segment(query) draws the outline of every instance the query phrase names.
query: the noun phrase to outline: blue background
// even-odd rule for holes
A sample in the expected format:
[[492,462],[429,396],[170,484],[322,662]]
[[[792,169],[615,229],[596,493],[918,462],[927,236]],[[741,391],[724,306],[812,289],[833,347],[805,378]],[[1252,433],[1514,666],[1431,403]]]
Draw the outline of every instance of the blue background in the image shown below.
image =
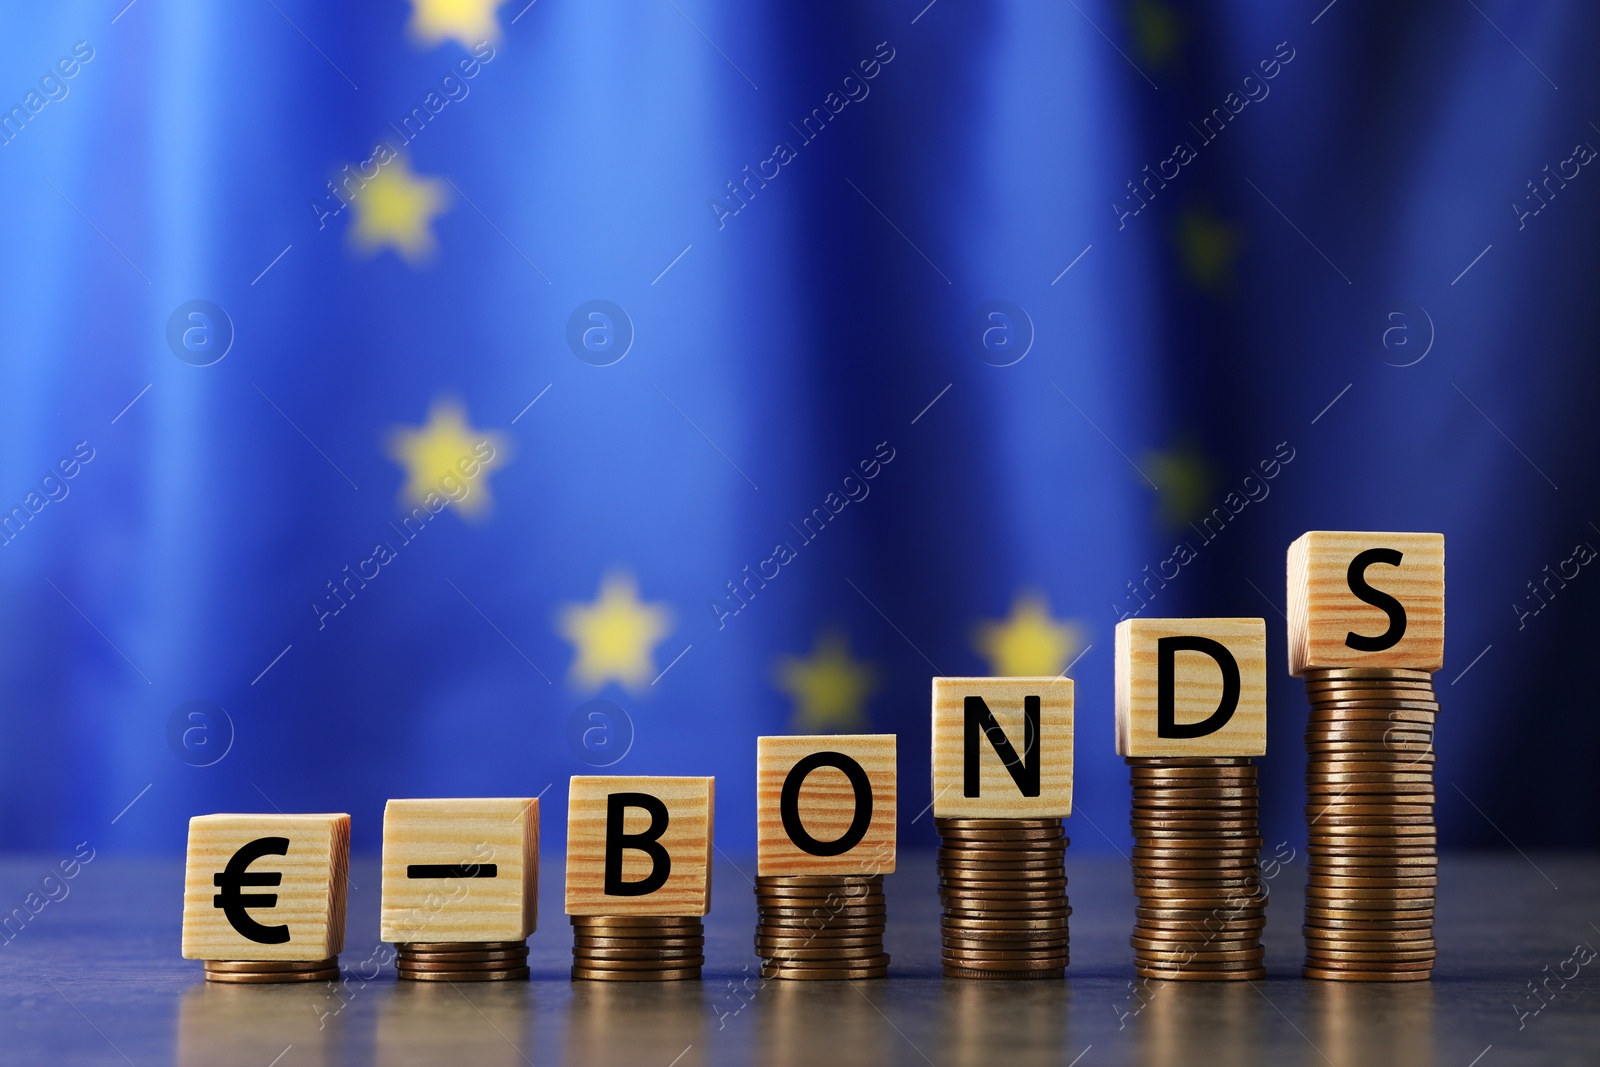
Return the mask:
[[[1307,528],[1437,530],[1447,536],[1448,620],[1438,736],[1439,825],[1444,846],[1594,846],[1600,839],[1593,656],[1600,580],[1584,568],[1536,613],[1528,585],[1600,537],[1595,471],[1597,174],[1530,188],[1600,138],[1595,12],[1578,4],[1165,3],[745,5],[699,1],[502,4],[486,49],[418,34],[408,4],[115,2],[10,9],[0,36],[0,106],[24,108],[0,140],[0,507],[24,509],[0,551],[0,848],[179,852],[189,815],[219,810],[351,811],[357,850],[375,849],[388,796],[545,794],[545,841],[561,841],[566,783],[634,735],[613,773],[717,775],[719,847],[752,849],[755,736],[828,727],[899,733],[903,843],[927,846],[928,677],[993,671],[976,629],[1036,602],[1070,640],[1078,707],[1073,848],[1107,850],[1126,839],[1127,774],[1112,745],[1112,630],[1135,582],[1187,540],[1200,549],[1144,614],[1264,616],[1269,624],[1271,751],[1262,763],[1268,840],[1301,839],[1303,691],[1283,670],[1284,548]],[[409,544],[392,531],[413,506],[392,442],[453,405],[499,458]],[[365,189],[338,213],[326,187],[420,107],[428,114],[388,172],[434,183],[417,248],[359,244]],[[645,674],[584,681],[561,613],[595,600],[608,576],[671,619],[645,649]],[[734,616],[725,584],[758,564],[885,442],[894,459]],[[796,700],[793,680],[831,635],[870,683],[827,712]],[[612,301],[633,343],[613,365],[568,341],[569,319],[590,300]],[[169,319],[193,299],[217,305],[207,328],[234,334],[222,360],[198,367],[168,340]],[[1189,526],[1285,451],[1294,457],[1209,544]],[[387,538],[402,548],[335,616],[325,588]],[[1131,191],[1183,142],[1196,152],[1171,180]],[[93,53],[70,78],[40,83],[81,40]],[[83,441],[94,456],[68,479],[42,480]],[[784,141],[794,158],[732,195]],[[1237,105],[1213,139],[1196,127]]]

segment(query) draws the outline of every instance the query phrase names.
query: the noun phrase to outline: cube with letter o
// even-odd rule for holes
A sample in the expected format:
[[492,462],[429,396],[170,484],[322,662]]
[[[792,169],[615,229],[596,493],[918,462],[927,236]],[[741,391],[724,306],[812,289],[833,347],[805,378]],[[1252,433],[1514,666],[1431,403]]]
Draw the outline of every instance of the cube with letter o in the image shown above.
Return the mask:
[[895,735],[825,735],[821,736],[765,736],[757,739],[758,874],[766,876],[824,874],[892,874],[896,856],[897,761]]

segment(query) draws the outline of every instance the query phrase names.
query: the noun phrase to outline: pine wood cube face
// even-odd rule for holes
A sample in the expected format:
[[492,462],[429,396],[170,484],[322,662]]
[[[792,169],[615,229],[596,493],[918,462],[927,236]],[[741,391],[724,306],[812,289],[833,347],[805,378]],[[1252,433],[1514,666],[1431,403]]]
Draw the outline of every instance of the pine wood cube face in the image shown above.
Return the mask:
[[761,736],[757,741],[758,874],[763,875],[892,874],[896,859],[897,776],[895,735]]
[[1070,815],[1072,802],[1074,718],[1074,683],[1068,678],[984,678],[936,677],[932,679],[933,743],[933,814],[940,818],[1056,818]]
[[1266,747],[1265,619],[1128,619],[1118,624],[1115,633],[1115,698],[1117,754],[1136,757],[1233,757],[1265,755]]
[[398,943],[520,941],[527,938],[537,926],[539,811],[537,798],[480,798],[476,799],[391,799],[386,804],[383,829],[381,940]]
[[1435,671],[1442,668],[1444,653],[1444,537],[1436,533],[1356,532],[1311,531],[1299,537],[1288,549],[1287,582],[1289,672],[1298,677],[1308,668],[1393,667]]
[[568,830],[566,873],[566,912],[570,915],[637,915],[704,916],[710,908],[714,783],[713,777],[573,776],[569,789]]
[[193,817],[189,824],[182,932],[182,956],[187,959],[242,961],[319,961],[336,955],[343,949],[348,883],[350,815],[346,814],[218,814]]

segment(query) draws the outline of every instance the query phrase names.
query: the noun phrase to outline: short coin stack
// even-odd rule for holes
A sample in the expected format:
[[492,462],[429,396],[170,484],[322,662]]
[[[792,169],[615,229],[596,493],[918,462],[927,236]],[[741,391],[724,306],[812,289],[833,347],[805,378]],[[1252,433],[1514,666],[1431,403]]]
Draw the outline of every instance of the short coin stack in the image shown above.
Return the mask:
[[704,926],[700,916],[678,917],[643,915],[572,915],[570,919],[574,932],[572,978],[611,981],[649,981],[699,979],[704,961]]
[[836,980],[886,977],[890,958],[882,944],[886,913],[882,875],[795,875],[791,876],[757,876],[755,888],[759,913],[754,947],[762,960],[761,975],[767,979]]
[[947,977],[990,979],[1062,978],[1069,959],[1068,923],[1071,909],[1067,902],[1064,851],[1068,843],[1060,818],[935,818],[941,841],[938,853],[939,891],[943,906],[942,925],[943,974]]
[[340,975],[337,956],[317,961],[231,961],[209,960],[203,961],[206,981],[241,984],[272,984],[276,983],[337,980]]
[[465,982],[477,981],[524,980],[529,977],[527,942],[522,941],[415,943],[396,943],[398,978],[405,980]]
[[1394,668],[1306,669],[1305,678],[1312,711],[1306,728],[1309,854],[1309,882],[1306,891],[1306,977],[1353,981],[1403,981],[1429,979],[1436,953],[1432,930],[1437,879],[1433,770],[1433,727],[1438,708],[1429,671]]
[[1133,880],[1137,899],[1136,922],[1130,942],[1134,949],[1136,972],[1142,977],[1179,980],[1236,980],[1264,978],[1262,934],[1266,898],[1261,886],[1257,769],[1250,757],[1127,757],[1132,782]]

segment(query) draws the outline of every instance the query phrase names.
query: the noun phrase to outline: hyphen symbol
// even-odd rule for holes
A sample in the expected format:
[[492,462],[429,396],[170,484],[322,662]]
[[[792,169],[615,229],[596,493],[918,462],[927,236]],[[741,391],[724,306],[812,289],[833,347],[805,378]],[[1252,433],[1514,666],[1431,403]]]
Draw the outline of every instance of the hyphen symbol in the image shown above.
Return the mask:
[[496,878],[498,869],[496,864],[410,864],[407,868],[407,879],[480,878]]
[[214,875],[214,885],[222,890],[214,896],[214,907],[221,909],[236,932],[254,942],[265,944],[283,944],[290,940],[288,925],[266,926],[256,921],[248,913],[249,907],[269,908],[277,906],[277,893],[259,894],[244,894],[239,891],[243,886],[260,887],[278,886],[282,879],[282,872],[248,872],[247,868],[256,860],[269,855],[286,856],[289,845],[288,839],[281,837],[263,837],[249,842],[235,852],[223,872]]

